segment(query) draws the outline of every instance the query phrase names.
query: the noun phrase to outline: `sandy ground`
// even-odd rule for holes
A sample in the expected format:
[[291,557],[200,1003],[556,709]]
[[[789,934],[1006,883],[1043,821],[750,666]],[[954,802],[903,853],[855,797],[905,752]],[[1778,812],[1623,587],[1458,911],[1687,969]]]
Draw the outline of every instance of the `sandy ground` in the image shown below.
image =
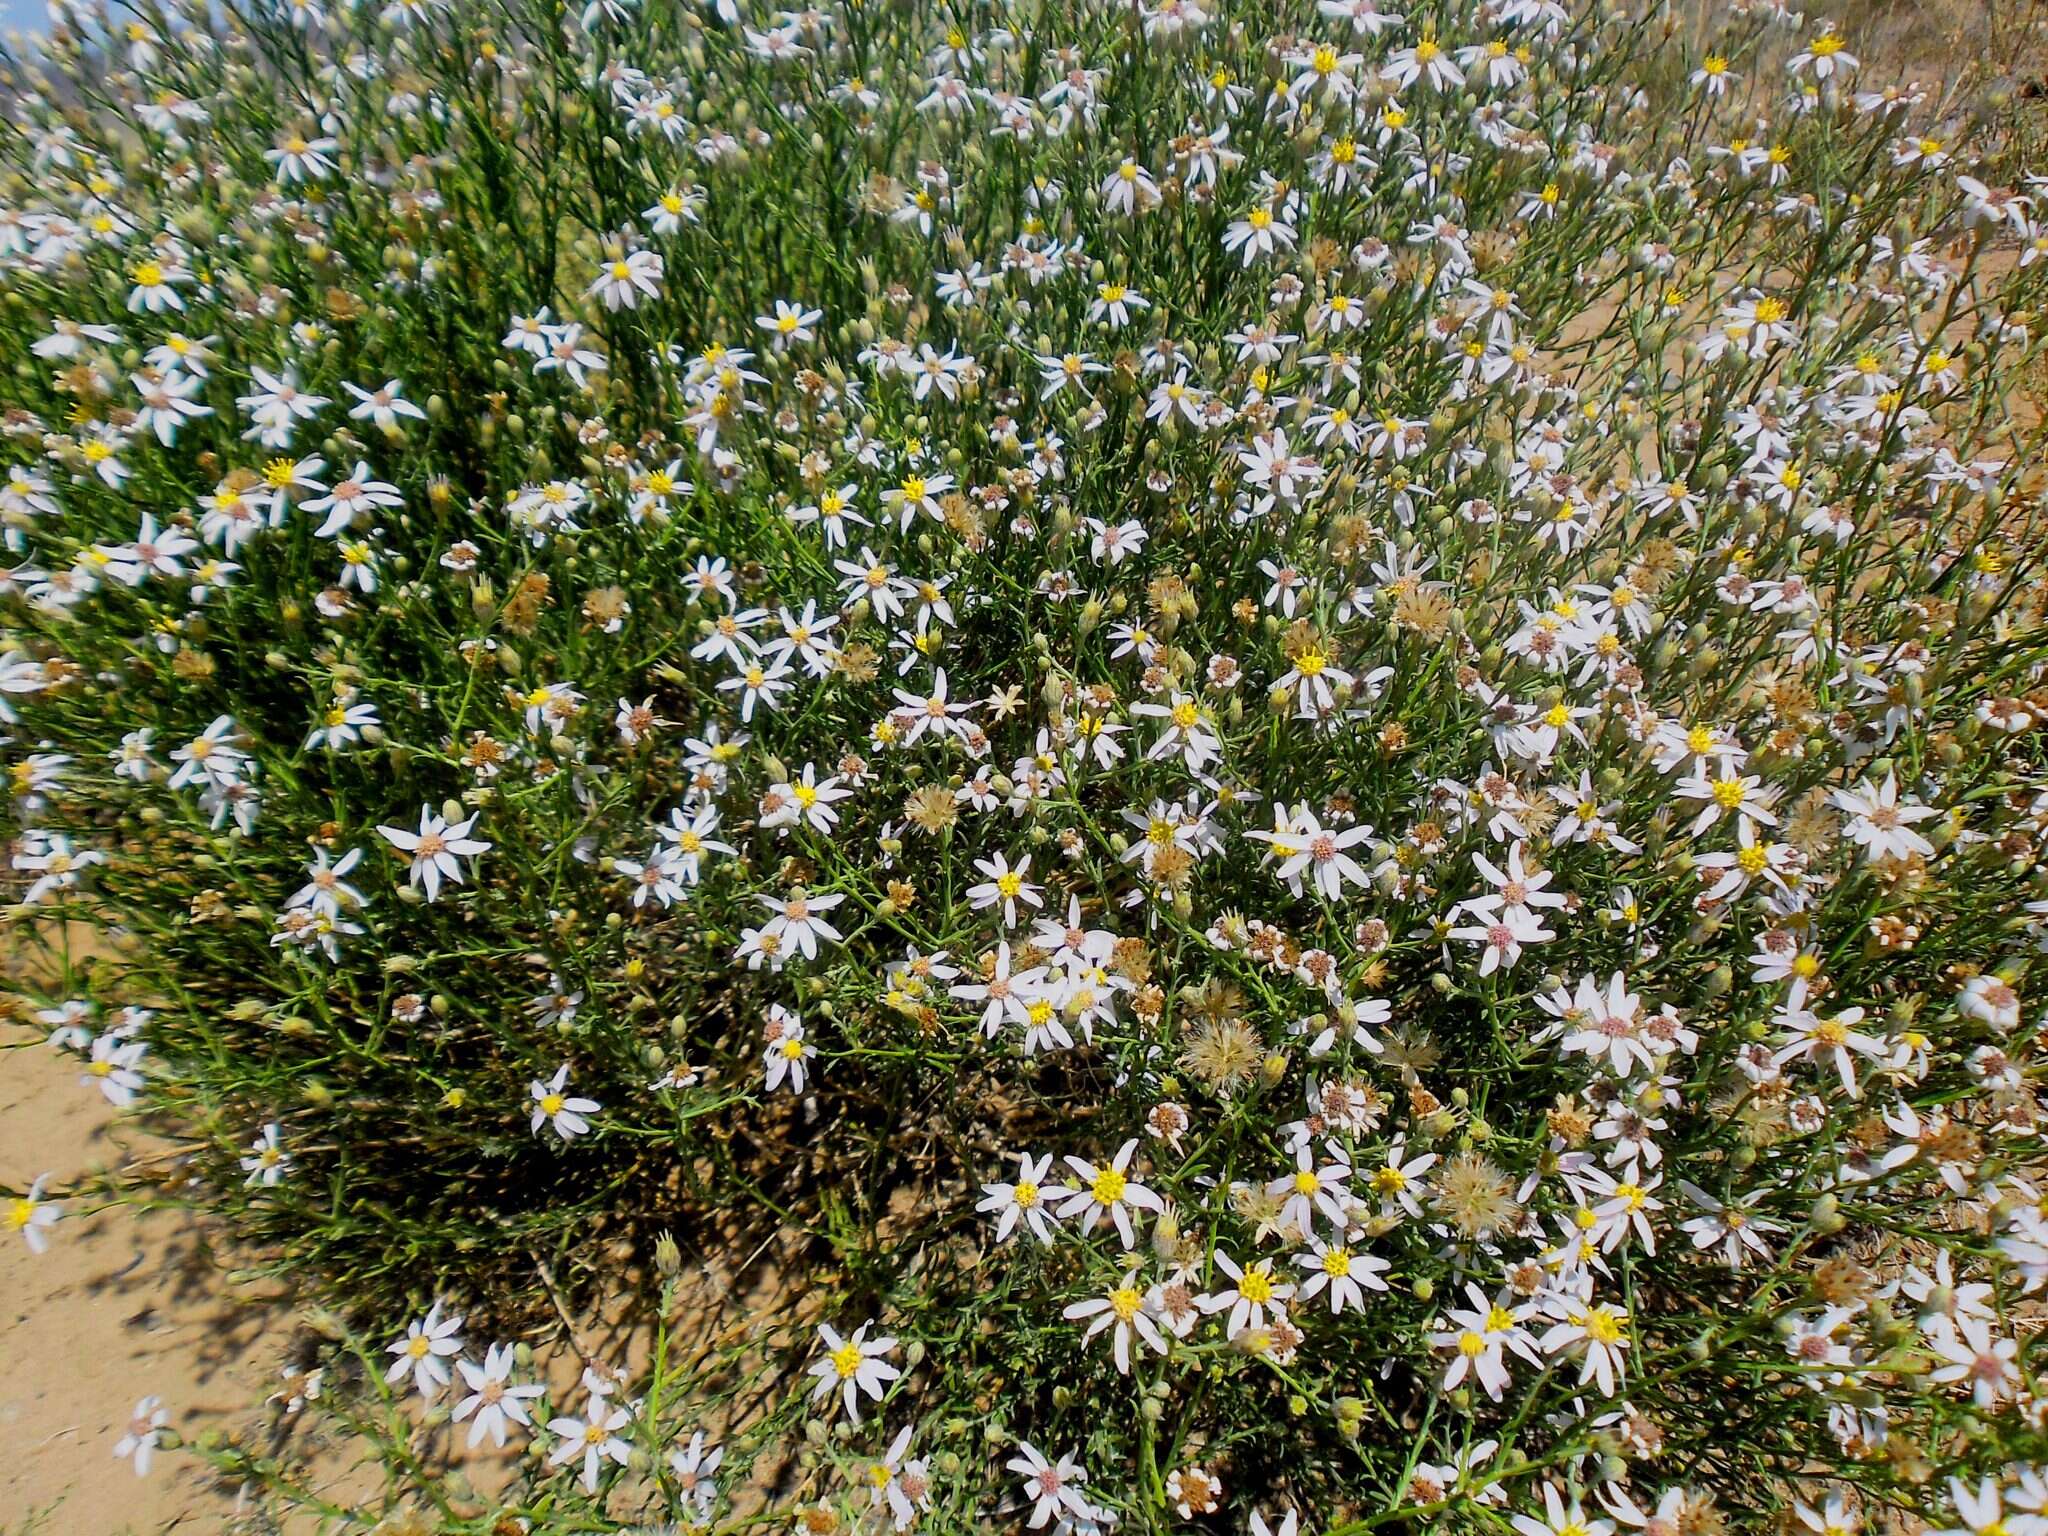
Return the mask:
[[[227,1436],[273,1449],[280,1419],[268,1400],[284,1385],[278,1373],[303,1335],[296,1311],[273,1282],[240,1280],[218,1231],[192,1213],[115,1207],[85,1215],[86,1202],[73,1200],[50,1232],[48,1252],[33,1255],[16,1233],[0,1228],[0,1442],[0,1536],[133,1536],[275,1529],[187,1451],[165,1449],[142,1478],[112,1454],[140,1397],[158,1395],[179,1437]],[[78,1057],[47,1045],[42,1029],[0,1024],[0,1182],[19,1187],[48,1171],[52,1190],[164,1153],[165,1147],[80,1077]],[[738,1269],[691,1246],[688,1268],[697,1277],[672,1324],[684,1363],[765,1325],[784,1289],[774,1259],[758,1249]],[[577,1375],[587,1359],[644,1370],[652,1331],[617,1318],[583,1317],[561,1332],[545,1327],[534,1335],[556,1403],[581,1403]],[[488,1509],[514,1477],[520,1450],[468,1449],[459,1430],[442,1424],[419,1444],[425,1462],[457,1473],[452,1489],[469,1510]],[[303,1421],[291,1421],[302,1470],[330,1499],[376,1503],[381,1479],[360,1460],[361,1448],[333,1441],[321,1429],[302,1439]],[[781,1472],[771,1456],[735,1498],[759,1501]],[[287,1520],[293,1533],[314,1529],[314,1516]]]
[[[111,1454],[139,1398],[158,1394],[181,1435],[246,1432],[277,1379],[292,1316],[265,1287],[236,1286],[216,1259],[204,1222],[183,1213],[114,1208],[81,1217],[75,1204],[52,1230],[49,1251],[38,1257],[11,1231],[0,1246],[0,1432],[11,1451],[0,1463],[0,1532],[12,1536],[155,1536],[162,1532],[216,1532],[235,1511],[235,1493],[212,1480],[196,1457],[174,1451],[159,1454],[143,1478]],[[48,1171],[53,1189],[153,1150],[135,1125],[79,1079],[75,1058],[42,1044],[39,1033],[9,1026],[0,1055],[0,1178],[18,1185]]]

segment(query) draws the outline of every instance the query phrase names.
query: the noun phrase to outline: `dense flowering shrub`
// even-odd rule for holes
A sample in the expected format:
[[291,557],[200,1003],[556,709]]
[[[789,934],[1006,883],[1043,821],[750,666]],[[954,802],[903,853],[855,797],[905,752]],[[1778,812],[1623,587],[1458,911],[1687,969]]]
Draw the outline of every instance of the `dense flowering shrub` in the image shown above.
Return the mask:
[[[1833,24],[1748,3],[1701,32],[1662,7],[1481,0],[713,6],[236,2],[80,15],[14,72],[0,203],[7,721],[19,922],[54,948],[57,982],[22,1007],[110,1098],[163,1113],[209,1203],[330,1307],[332,1348],[293,1403],[375,1431],[424,1530],[598,1530],[621,1522],[1127,1529],[1699,1536],[1769,1515],[1833,1536],[1911,1513],[1980,1536],[2048,1532],[2037,1295],[2048,1270],[2034,960],[2046,935],[2041,435],[2028,396],[2048,239],[1995,112],[1869,78]],[[586,1366],[569,1393],[514,1330],[735,1270],[769,1243],[783,1279],[746,1335]],[[446,1493],[434,1469],[463,1428],[531,1451],[491,1497]],[[63,1240],[66,1196],[14,1165],[13,1224],[33,1247]],[[95,960],[70,957],[81,924],[116,930]]]

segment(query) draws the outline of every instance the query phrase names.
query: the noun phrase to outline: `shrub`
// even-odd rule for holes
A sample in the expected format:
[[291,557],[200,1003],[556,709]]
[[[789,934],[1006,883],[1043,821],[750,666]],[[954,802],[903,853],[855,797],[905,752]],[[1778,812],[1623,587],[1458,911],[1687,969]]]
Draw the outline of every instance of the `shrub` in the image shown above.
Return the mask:
[[[106,1089],[182,1132],[206,1204],[329,1310],[316,1407],[380,1446],[420,1529],[594,1531],[624,1520],[989,1528],[1454,1529],[1542,1536],[1697,1533],[1782,1515],[1827,1536],[1903,1512],[1982,1533],[2048,1530],[2035,1302],[2048,1263],[2030,969],[2041,942],[2043,660],[2034,197],[1971,174],[1993,143],[1953,92],[1874,86],[1833,26],[1746,4],[1694,44],[1668,11],[1521,0],[1143,5],[716,7],[298,3],[77,13],[15,76],[4,190],[6,635],[20,920],[59,978],[28,1006]],[[525,1329],[602,1312],[660,1333],[646,1368],[591,1356],[580,1390],[547,1392]],[[529,1446],[515,1482],[486,1496],[440,1476],[450,1416]],[[781,1267],[755,1304],[691,1314],[693,1276],[732,1284],[762,1250]],[[288,1498],[311,1497],[286,1463],[220,1453]],[[318,1512],[342,1528],[387,1516],[394,1496]],[[60,1190],[14,1206],[39,1244]],[[66,949],[82,924],[115,933],[89,962]]]

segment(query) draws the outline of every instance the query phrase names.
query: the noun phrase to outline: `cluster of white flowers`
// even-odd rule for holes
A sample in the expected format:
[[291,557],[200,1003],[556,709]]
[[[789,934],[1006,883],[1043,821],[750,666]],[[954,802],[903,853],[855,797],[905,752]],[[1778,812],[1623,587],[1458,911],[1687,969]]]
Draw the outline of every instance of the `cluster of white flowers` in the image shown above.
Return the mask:
[[[43,61],[8,66],[13,133],[0,151],[0,703],[18,830],[8,860],[27,921],[119,926],[118,963],[66,970],[23,1013],[115,1104],[186,1116],[223,1210],[352,1307],[418,1306],[426,1295],[529,1301],[476,1259],[505,1232],[573,1255],[660,1218],[831,1255],[790,1261],[786,1315],[697,1359],[776,1391],[758,1426],[701,1414],[666,1357],[644,1385],[585,1359],[581,1413],[555,1412],[530,1349],[492,1342],[478,1358],[438,1299],[390,1346],[389,1385],[449,1389],[471,1441],[541,1438],[529,1475],[605,1529],[607,1499],[644,1483],[662,1516],[710,1524],[719,1486],[804,1419],[803,1530],[981,1528],[990,1517],[1091,1536],[1228,1514],[1256,1536],[1397,1521],[1526,1536],[1672,1535],[1787,1506],[1818,1536],[1874,1525],[1882,1503],[1977,1536],[2048,1536],[2048,1483],[2018,1449],[2048,1429],[2032,1309],[2048,1283],[2048,1199],[2033,970],[2048,948],[2043,432],[2026,396],[2044,282],[2047,186],[1948,91],[1879,86],[1828,21],[1740,0],[1698,49],[1653,0],[1079,4],[1026,13],[593,0],[580,17],[470,0],[70,14]],[[48,1175],[9,1190],[12,1226],[40,1253],[61,1229]],[[299,1406],[376,1385],[324,1360]],[[121,1444],[144,1468],[167,1420],[152,1401]],[[391,1216],[396,1266],[342,1198]],[[74,108],[78,82],[114,93],[112,116]]]

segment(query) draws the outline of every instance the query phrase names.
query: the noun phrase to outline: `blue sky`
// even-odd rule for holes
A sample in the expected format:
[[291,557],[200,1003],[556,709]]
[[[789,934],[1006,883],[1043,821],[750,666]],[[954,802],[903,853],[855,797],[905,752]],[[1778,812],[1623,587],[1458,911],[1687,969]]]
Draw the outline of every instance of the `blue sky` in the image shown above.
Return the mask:
[[47,27],[47,12],[45,0],[0,0],[0,32],[11,30],[41,32]]

